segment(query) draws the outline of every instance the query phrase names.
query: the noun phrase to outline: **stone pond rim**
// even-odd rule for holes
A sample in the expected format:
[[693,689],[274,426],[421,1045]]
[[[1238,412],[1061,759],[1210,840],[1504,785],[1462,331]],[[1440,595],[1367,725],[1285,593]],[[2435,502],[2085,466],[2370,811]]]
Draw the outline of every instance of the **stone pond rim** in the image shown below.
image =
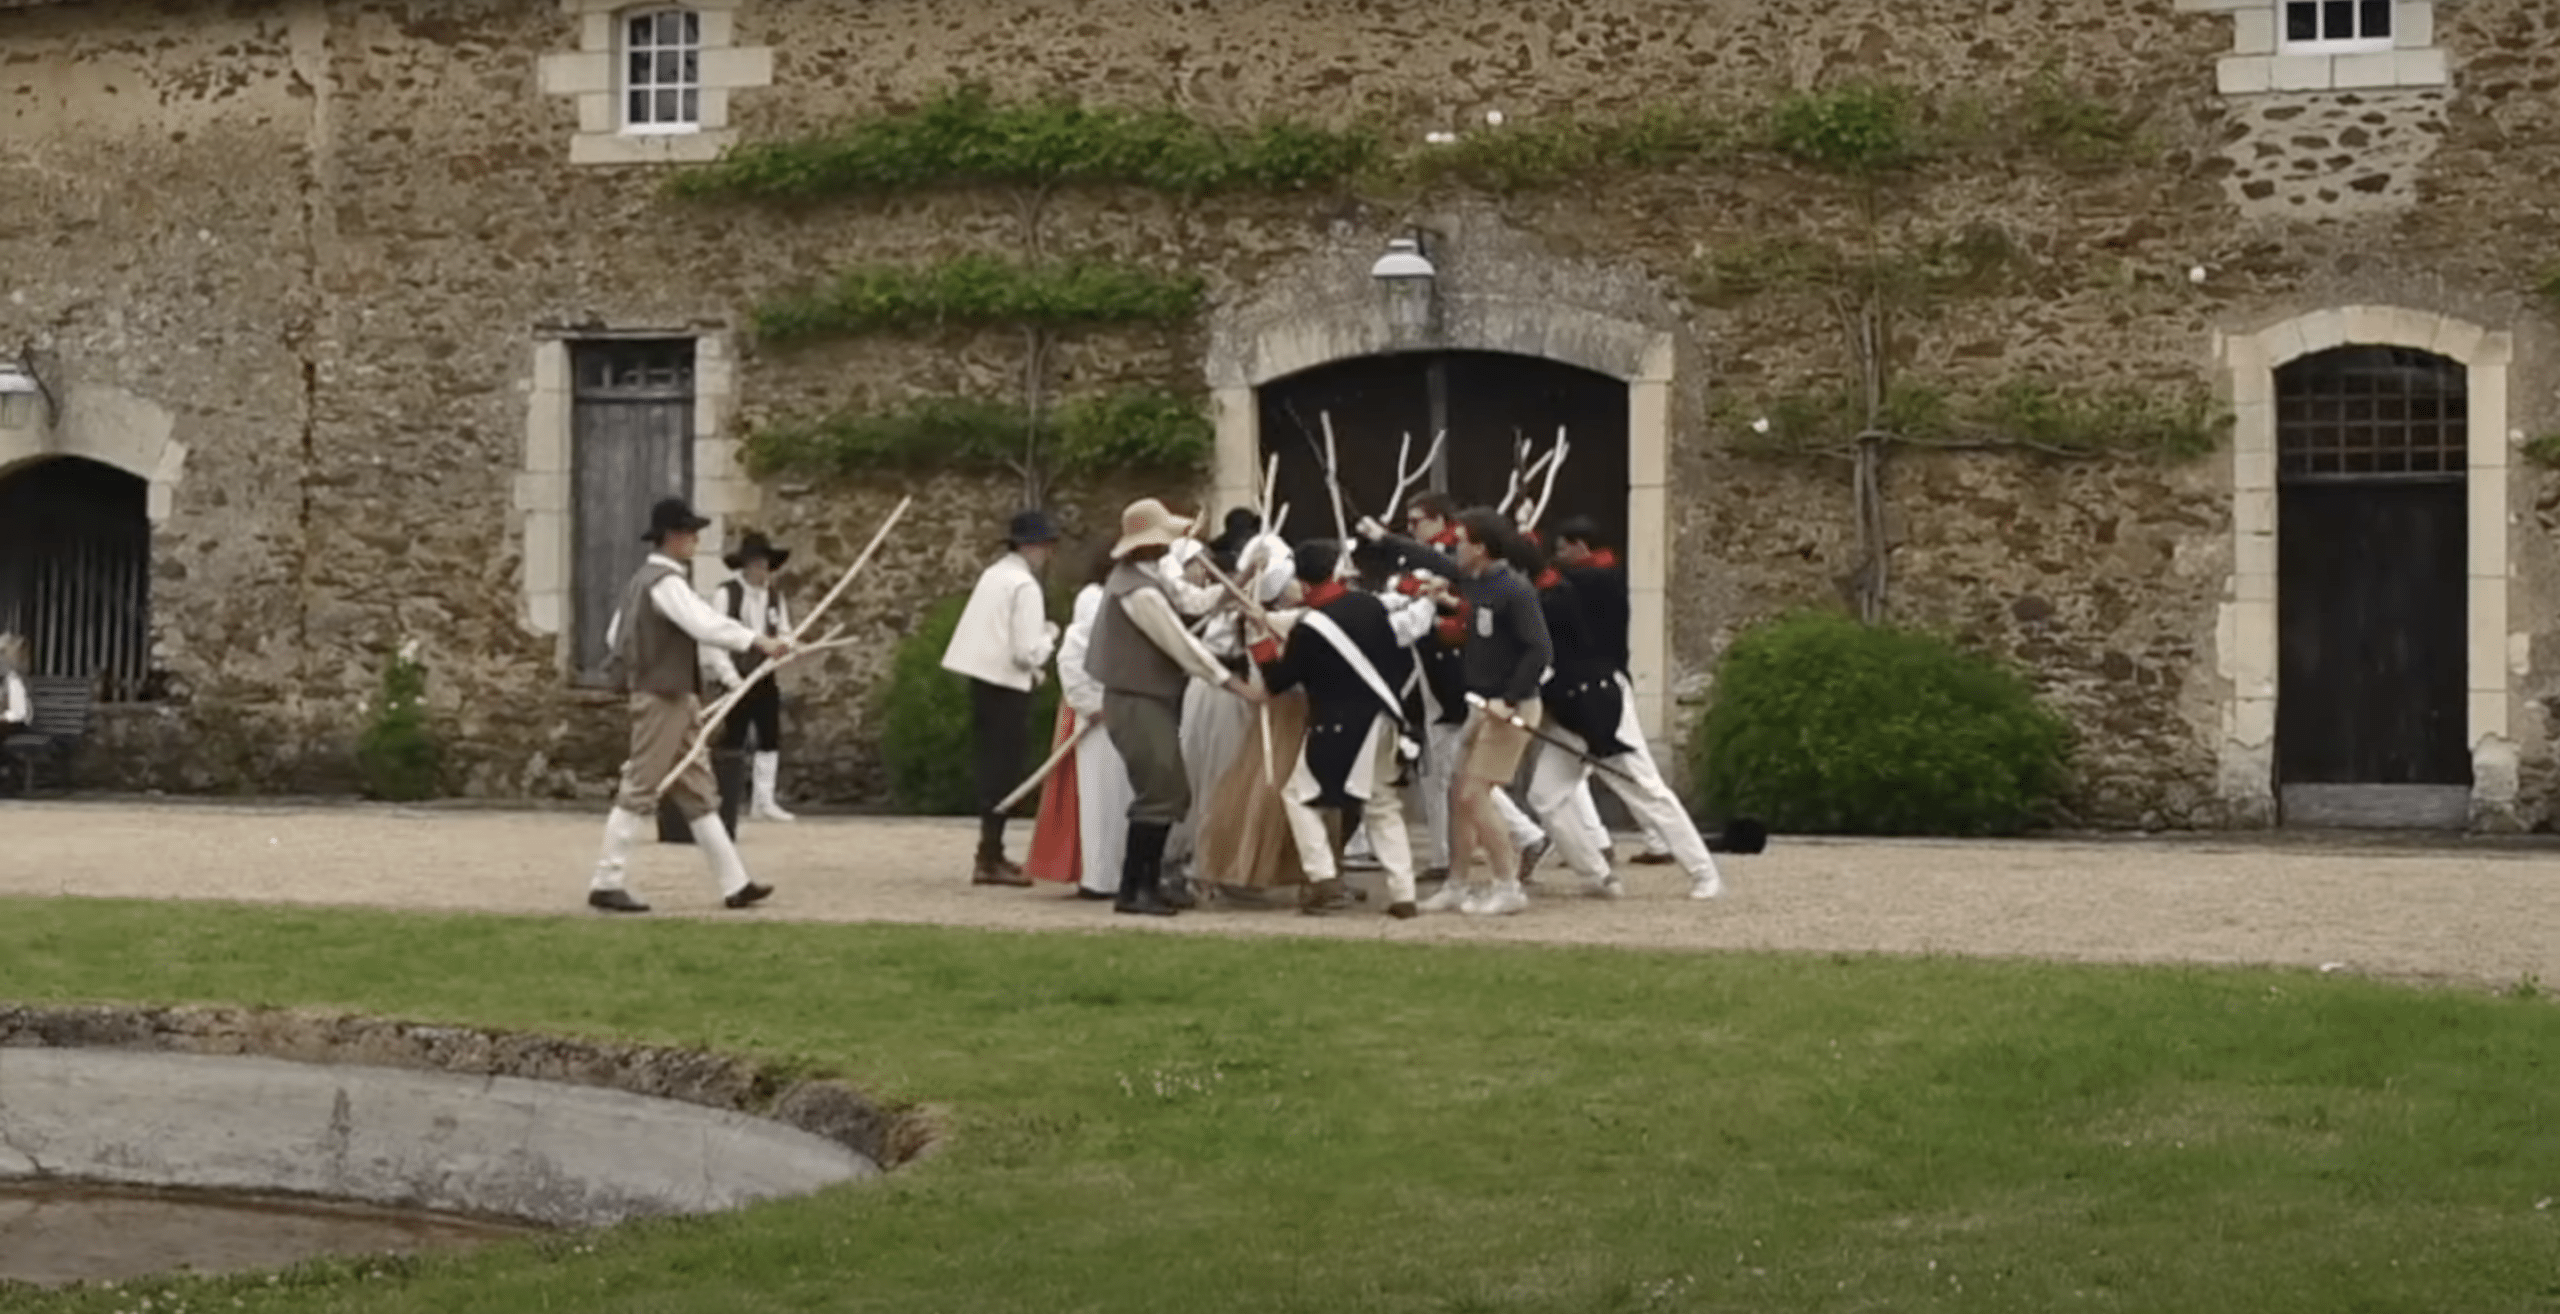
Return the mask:
[[16,1180],[273,1191],[571,1227],[732,1208],[890,1171],[934,1151],[940,1130],[928,1110],[884,1104],[847,1085],[730,1055],[353,1016],[212,1007],[0,1006],[0,1187]]

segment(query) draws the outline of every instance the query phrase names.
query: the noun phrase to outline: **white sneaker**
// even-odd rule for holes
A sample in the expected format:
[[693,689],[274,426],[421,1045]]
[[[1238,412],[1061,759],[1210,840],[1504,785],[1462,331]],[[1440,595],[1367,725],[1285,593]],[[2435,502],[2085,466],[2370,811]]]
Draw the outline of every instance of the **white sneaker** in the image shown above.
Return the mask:
[[1432,895],[1418,904],[1419,911],[1429,913],[1440,913],[1460,910],[1469,895],[1468,889],[1453,881],[1444,881],[1440,888]]
[[1479,916],[1498,916],[1515,914],[1529,907],[1529,898],[1515,882],[1485,888],[1462,904],[1460,911],[1465,914]]
[[1726,890],[1719,874],[1712,872],[1702,877],[1694,878],[1689,897],[1695,900],[1711,900],[1722,896]]
[[1593,883],[1588,892],[1592,897],[1613,900],[1623,898],[1624,890],[1622,879],[1613,872]]

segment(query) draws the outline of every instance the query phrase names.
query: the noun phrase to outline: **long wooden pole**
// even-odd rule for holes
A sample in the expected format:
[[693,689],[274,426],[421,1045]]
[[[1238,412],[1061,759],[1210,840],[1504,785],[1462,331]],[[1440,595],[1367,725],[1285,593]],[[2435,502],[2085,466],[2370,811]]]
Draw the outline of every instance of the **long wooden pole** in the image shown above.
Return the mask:
[[1096,723],[1079,715],[1076,729],[1059,745],[1032,775],[1020,784],[993,809],[998,814],[1007,813],[1022,799],[1042,783],[1094,727]]
[[[840,596],[865,567],[913,502],[911,496],[903,498],[857,559],[813,609],[805,615],[789,637],[795,649],[801,637]],[[686,754],[651,792],[653,797],[662,797],[681,775],[703,757],[719,728],[719,720],[706,718]],[[791,658],[791,648],[759,666],[735,689],[714,705],[725,715],[761,679],[768,678]]]

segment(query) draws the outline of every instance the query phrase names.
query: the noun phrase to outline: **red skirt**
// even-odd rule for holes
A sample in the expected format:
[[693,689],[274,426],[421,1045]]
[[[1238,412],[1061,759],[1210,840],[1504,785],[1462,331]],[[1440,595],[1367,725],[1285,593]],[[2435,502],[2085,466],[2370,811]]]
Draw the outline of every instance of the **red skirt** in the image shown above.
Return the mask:
[[[1044,781],[1031,844],[1023,870],[1034,879],[1072,884],[1080,881],[1082,849],[1079,824],[1079,801],[1075,754],[1069,753]],[[1075,732],[1076,716],[1063,701],[1058,706],[1052,748],[1053,753]]]

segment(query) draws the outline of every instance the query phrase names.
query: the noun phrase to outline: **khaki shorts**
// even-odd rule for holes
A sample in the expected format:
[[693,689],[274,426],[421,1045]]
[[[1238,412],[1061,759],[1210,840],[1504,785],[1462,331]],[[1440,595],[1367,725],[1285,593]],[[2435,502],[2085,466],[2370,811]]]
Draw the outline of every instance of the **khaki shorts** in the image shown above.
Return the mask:
[[[1498,720],[1480,708],[1471,714],[1460,756],[1462,776],[1471,781],[1503,784],[1513,780],[1533,739],[1529,730]],[[1533,699],[1516,707],[1517,716],[1532,729],[1542,723],[1542,703]]]

